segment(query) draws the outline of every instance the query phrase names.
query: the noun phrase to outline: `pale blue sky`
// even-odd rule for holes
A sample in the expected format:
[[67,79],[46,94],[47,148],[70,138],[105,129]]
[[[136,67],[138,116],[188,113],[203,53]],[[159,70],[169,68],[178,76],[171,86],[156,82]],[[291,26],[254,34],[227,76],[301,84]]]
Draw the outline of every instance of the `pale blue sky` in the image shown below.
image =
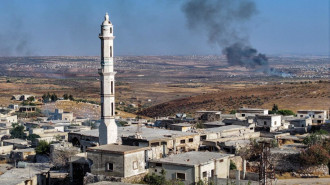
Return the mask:
[[[194,55],[221,54],[221,48],[215,45],[210,45],[205,32],[190,31],[187,27],[186,19],[181,8],[185,0],[49,0],[0,0],[0,56],[10,55],[14,56],[21,55],[31,55],[52,56],[63,55],[86,56],[99,56],[100,44],[98,36],[105,12],[109,12],[110,18],[114,25],[115,43],[114,49],[115,55]],[[255,0],[256,5],[259,13],[247,23],[245,34],[249,35],[251,45],[263,53],[270,54],[329,55],[329,0]]]

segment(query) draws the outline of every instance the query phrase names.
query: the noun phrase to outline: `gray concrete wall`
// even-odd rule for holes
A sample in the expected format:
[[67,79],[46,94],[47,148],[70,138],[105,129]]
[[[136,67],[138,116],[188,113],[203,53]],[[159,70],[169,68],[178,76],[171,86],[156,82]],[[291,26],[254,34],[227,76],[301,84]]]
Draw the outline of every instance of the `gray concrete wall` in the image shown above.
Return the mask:
[[138,151],[140,152],[136,152],[124,155],[124,177],[128,177],[141,174],[146,172],[145,165],[145,151]]
[[[124,177],[124,155],[120,154],[97,153],[95,153],[97,152],[88,152],[87,155],[88,158],[93,161],[93,163],[91,167],[91,173],[95,175],[104,175],[109,176]],[[106,170],[106,163],[113,163],[113,171],[111,172]]]

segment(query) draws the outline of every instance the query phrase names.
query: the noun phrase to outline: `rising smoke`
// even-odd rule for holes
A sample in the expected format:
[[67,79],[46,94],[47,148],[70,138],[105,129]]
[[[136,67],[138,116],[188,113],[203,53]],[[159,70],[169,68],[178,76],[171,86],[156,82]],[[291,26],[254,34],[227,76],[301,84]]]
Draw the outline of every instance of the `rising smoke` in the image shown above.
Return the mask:
[[206,31],[210,43],[216,44],[221,48],[225,48],[221,51],[226,56],[228,64],[232,66],[242,66],[255,69],[273,75],[277,75],[275,70],[269,68],[267,57],[263,54],[258,53],[258,51],[249,45],[249,38],[245,31],[244,26],[252,17],[258,13],[255,3],[250,0],[189,0],[183,5],[182,9],[187,19],[188,28],[195,30]]

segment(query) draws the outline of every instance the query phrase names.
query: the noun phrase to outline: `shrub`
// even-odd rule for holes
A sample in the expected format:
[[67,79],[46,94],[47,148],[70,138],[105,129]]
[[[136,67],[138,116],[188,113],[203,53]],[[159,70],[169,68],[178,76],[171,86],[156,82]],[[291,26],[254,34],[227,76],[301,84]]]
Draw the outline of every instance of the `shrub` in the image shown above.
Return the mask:
[[47,156],[50,152],[50,144],[46,141],[41,140],[38,144],[35,150],[37,154],[47,154]]
[[12,126],[13,128],[10,130],[11,138],[17,138],[24,139],[25,137],[24,130],[24,126],[20,125],[17,123],[13,123]]
[[230,161],[230,170],[236,170],[237,168],[236,164],[231,160]]
[[304,164],[311,165],[315,165],[328,164],[330,161],[330,157],[329,152],[320,145],[316,144],[317,145],[314,145],[309,148],[301,153],[300,156],[301,162]]

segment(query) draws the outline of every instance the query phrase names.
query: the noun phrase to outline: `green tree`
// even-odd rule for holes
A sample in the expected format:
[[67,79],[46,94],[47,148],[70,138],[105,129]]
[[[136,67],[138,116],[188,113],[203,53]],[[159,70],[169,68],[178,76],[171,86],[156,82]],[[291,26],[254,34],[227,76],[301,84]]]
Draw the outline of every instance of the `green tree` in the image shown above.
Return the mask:
[[68,100],[69,99],[69,95],[68,94],[64,94],[63,97],[64,100]]
[[236,110],[232,110],[231,109],[230,114],[236,114],[238,112]]
[[26,99],[31,102],[35,101],[35,97],[33,96],[31,96]]
[[283,115],[294,115],[295,117],[295,113],[291,110],[278,110],[277,113]]
[[278,105],[276,104],[274,104],[272,110],[272,112],[278,113],[276,112],[280,109],[278,109]]
[[54,92],[50,97],[52,102],[58,101],[56,100],[58,99],[56,94]]
[[39,154],[47,154],[47,156],[50,152],[50,145],[47,141],[41,140],[38,144],[36,148],[35,149],[36,153]]
[[69,98],[69,100],[73,101],[74,99],[72,95],[70,94],[68,98]]
[[12,126],[13,128],[10,130],[11,138],[17,138],[24,139],[25,137],[24,130],[24,126],[22,125],[17,124],[19,123],[13,123]]
[[31,140],[29,141],[35,142],[37,138],[40,138],[40,136],[36,134],[31,134],[25,138],[29,140]]
[[231,160],[230,161],[230,170],[236,170],[237,168],[236,164]]

